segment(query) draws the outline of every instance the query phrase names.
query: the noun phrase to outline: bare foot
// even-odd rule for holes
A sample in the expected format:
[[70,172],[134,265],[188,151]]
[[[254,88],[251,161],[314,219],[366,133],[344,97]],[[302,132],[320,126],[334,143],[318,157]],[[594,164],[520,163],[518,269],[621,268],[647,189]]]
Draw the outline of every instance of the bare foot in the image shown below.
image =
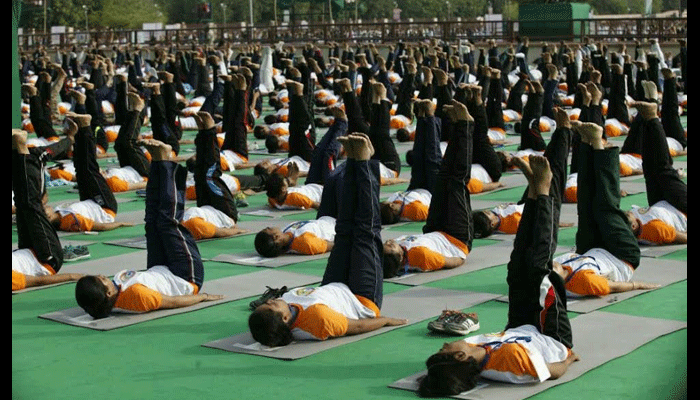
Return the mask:
[[366,134],[362,133],[353,133],[347,136],[352,144],[352,146],[355,153],[355,159],[361,161],[365,161],[370,159],[374,154],[374,149],[369,138]]
[[135,111],[142,111],[145,106],[145,104],[143,100],[138,94],[131,92],[127,94],[127,98],[129,107],[130,110]]
[[381,83],[377,82],[373,82],[375,83],[372,83],[372,103],[377,104],[381,103],[382,100],[386,99],[386,90],[385,86]]
[[567,128],[571,128],[571,122],[569,117],[565,110],[559,107],[555,107],[553,111],[554,111],[554,114],[557,128],[558,127]]
[[604,143],[602,137],[603,132],[603,128],[598,125],[594,123],[588,122],[584,122],[577,126],[576,129],[581,136],[582,141],[591,145],[594,149],[599,150],[604,149]]
[[290,94],[298,95],[302,95],[303,89],[303,84],[300,83],[292,80],[287,80],[286,82],[286,86]]
[[348,159],[352,159],[356,158],[355,155],[354,148],[353,144],[348,136],[341,136],[336,139],[341,145],[342,145],[346,155],[347,160]]
[[533,174],[532,183],[534,187],[534,190],[537,195],[549,195],[551,183],[552,174],[548,160],[544,156],[532,155],[529,158],[529,163]]
[[637,101],[628,103],[628,107],[632,107],[637,109],[643,119],[648,120],[654,119],[658,116],[657,112],[658,108],[658,104],[649,102],[643,102]]
[[153,139],[145,139],[137,142],[140,145],[144,146],[148,150],[151,155],[153,161],[165,161],[170,160],[172,153],[172,147],[169,145],[157,140]]
[[17,151],[20,154],[29,154],[27,146],[27,132],[23,130],[13,129],[12,132],[12,149]]
[[214,120],[213,119],[209,113],[205,111],[200,111],[196,113],[198,115],[202,122],[202,126],[200,129],[204,130],[205,129],[210,129],[214,128],[215,124]]

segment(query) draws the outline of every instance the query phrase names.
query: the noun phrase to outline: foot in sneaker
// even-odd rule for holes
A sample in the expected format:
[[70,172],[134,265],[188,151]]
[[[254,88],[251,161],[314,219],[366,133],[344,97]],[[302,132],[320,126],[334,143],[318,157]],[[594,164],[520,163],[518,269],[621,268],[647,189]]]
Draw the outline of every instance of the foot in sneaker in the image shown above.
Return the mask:
[[63,251],[65,256],[63,258],[64,262],[69,262],[76,261],[91,257],[87,246],[75,246],[69,245],[64,247]]
[[288,291],[286,286],[279,288],[272,288],[267,285],[267,289],[262,295],[259,299],[252,301],[249,305],[251,310],[255,311],[254,310],[261,305],[267,302],[268,300],[278,298]]
[[478,330],[480,327],[477,314],[475,313],[466,313],[460,312],[444,324],[445,331],[449,333],[460,335],[466,335],[471,332]]
[[445,327],[445,323],[451,320],[455,316],[461,312],[453,310],[443,310],[442,314],[435,320],[428,323],[428,329],[435,332],[446,332]]
[[241,208],[249,206],[249,203],[247,202],[245,194],[241,192],[239,192],[234,197],[236,204],[237,207]]

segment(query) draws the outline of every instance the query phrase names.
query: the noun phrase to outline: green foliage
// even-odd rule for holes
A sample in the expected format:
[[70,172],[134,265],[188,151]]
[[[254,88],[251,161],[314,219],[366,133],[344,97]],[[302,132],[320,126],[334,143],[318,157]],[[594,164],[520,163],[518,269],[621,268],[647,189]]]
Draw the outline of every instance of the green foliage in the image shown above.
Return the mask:
[[155,3],[151,0],[102,0],[103,6],[99,21],[102,26],[114,28],[132,29],[141,27],[145,23],[167,22],[167,17],[165,13],[161,12],[160,7],[156,7]]

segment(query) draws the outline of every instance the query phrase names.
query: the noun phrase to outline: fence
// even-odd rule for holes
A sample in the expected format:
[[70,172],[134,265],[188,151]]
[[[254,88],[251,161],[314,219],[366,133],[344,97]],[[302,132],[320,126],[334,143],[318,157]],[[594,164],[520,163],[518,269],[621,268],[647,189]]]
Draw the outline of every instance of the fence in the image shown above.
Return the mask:
[[[326,23],[248,26],[241,24],[189,26],[185,28],[152,30],[117,30],[109,29],[46,34],[34,32],[18,34],[19,49],[27,50],[38,44],[61,47],[89,43],[108,46],[123,44],[168,45],[173,44],[216,44],[223,40],[233,44],[267,44],[283,41],[287,43],[318,42],[369,41],[379,43],[402,41],[415,41],[434,38],[452,41],[465,38],[475,42],[491,39],[501,42],[512,42],[519,34],[519,21],[486,21],[457,19],[453,20],[409,21],[383,21],[348,23]],[[565,29],[566,34],[545,37],[529,34],[530,40],[567,41],[580,41],[585,36],[597,41],[627,41],[657,38],[662,42],[687,37],[687,18],[671,18],[638,18],[574,19],[557,23],[570,24],[571,29]],[[547,20],[536,21],[528,20],[528,26],[539,25],[544,27],[554,22]]]

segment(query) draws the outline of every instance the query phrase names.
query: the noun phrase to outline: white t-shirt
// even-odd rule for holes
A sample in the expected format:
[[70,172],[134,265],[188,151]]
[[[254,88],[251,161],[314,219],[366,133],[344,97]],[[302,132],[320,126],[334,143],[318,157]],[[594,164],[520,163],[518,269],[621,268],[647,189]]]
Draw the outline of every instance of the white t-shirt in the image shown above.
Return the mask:
[[649,207],[640,207],[636,205],[632,206],[631,210],[635,217],[640,220],[643,225],[655,220],[660,220],[668,225],[673,227],[677,232],[687,232],[687,216],[678,210],[665,200],[662,200]]
[[55,207],[55,211],[60,214],[61,217],[71,214],[76,215],[76,214],[98,223],[112,223],[116,220],[112,215],[108,214],[103,208],[92,200],[86,200],[70,204],[65,204]]
[[111,168],[107,169],[104,175],[107,179],[112,177],[116,177],[128,183],[136,183],[143,182],[144,179],[133,167],[127,166],[125,167],[115,168]]
[[[172,296],[190,295],[194,293],[194,286],[189,282],[175,275],[165,266],[154,266],[144,271],[124,270],[117,273],[113,278],[114,283],[120,287],[120,291],[124,293],[131,285],[140,284],[163,295]],[[124,310],[120,309],[120,311],[130,311]]]
[[227,215],[211,206],[207,205],[200,207],[192,207],[185,210],[182,220],[183,222],[193,218],[200,218],[214,225],[218,228],[231,228],[235,226],[235,221]]
[[[610,281],[617,282],[627,282],[631,280],[634,271],[630,265],[616,257],[606,250],[601,248],[593,248],[581,255],[574,252],[570,252],[554,258],[555,261],[563,265],[569,266],[572,270],[572,274],[582,270],[589,270],[593,271],[600,276],[604,277]],[[580,297],[580,295],[567,291],[567,297]]]
[[493,380],[519,384],[545,381],[551,376],[547,364],[555,363],[563,361],[568,357],[568,349],[561,342],[539,332],[534,325],[523,325],[502,332],[469,337],[463,340],[471,344],[484,344],[489,343],[493,348],[498,347],[500,343],[516,343],[524,347],[537,373],[537,377],[526,375],[517,375],[505,368],[491,369],[484,369],[481,373],[482,377]]
[[41,276],[52,275],[52,272],[45,268],[36,258],[30,249],[20,249],[12,251],[12,271],[18,272],[28,276]]

